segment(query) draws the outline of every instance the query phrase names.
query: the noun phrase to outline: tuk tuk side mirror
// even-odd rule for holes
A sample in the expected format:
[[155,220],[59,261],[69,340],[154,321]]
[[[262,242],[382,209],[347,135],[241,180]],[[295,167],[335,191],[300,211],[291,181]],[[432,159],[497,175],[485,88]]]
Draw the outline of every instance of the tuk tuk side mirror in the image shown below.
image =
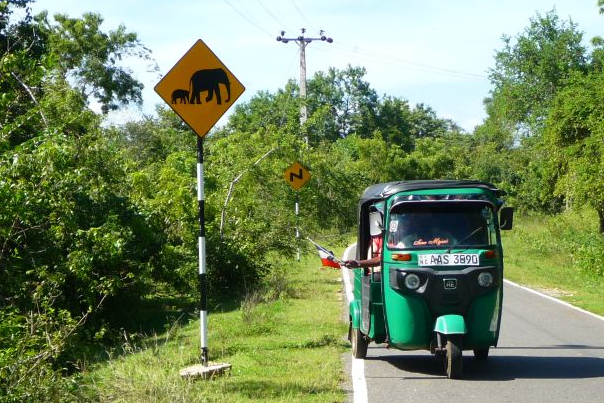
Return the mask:
[[513,216],[514,208],[512,207],[503,207],[500,211],[500,219],[499,221],[501,230],[511,230],[513,225]]
[[373,212],[369,214],[370,226],[370,234],[371,236],[375,236],[380,235],[383,231],[384,230],[382,221],[382,217],[381,213],[377,212]]

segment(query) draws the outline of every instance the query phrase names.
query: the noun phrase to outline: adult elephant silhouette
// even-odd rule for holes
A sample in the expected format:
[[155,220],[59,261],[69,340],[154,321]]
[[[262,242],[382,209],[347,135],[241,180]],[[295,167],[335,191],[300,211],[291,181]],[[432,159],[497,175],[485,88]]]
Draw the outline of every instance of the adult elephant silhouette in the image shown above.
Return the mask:
[[190,100],[190,104],[201,104],[200,95],[202,91],[209,91],[205,101],[207,102],[211,101],[216,93],[216,101],[219,106],[222,102],[219,84],[223,84],[226,88],[227,92],[227,98],[225,102],[230,102],[230,83],[226,73],[222,68],[218,68],[214,69],[205,69],[199,70],[192,74],[189,85]]

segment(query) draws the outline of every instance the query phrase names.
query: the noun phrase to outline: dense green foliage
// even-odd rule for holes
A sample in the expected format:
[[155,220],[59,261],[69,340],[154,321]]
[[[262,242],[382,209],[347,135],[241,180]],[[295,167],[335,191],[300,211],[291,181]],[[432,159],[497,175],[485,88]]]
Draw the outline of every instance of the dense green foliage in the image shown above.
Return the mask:
[[[85,87],[98,97],[104,110],[140,98],[140,85],[131,79],[123,80],[124,71],[115,64],[121,53],[140,47],[134,35],[125,33],[123,28],[106,36],[99,30],[100,16],[86,15],[81,22],[60,17],[51,25],[45,15],[33,17],[27,13],[24,19],[10,25],[8,18],[15,7],[25,6],[25,2],[0,2],[0,78],[0,149],[2,153],[0,165],[0,309],[0,401],[61,401],[64,387],[59,371],[62,367],[72,371],[71,355],[80,340],[93,340],[122,322],[131,300],[137,301],[152,285],[154,261],[161,244],[157,231],[128,196],[126,163],[113,136],[98,127],[102,119],[88,108]],[[99,39],[93,48],[81,49],[73,44],[86,35]],[[87,84],[77,91],[70,82],[81,77]],[[93,77],[104,77],[99,81],[87,79]]]
[[[100,15],[86,14],[80,18],[28,14],[18,21],[9,20],[15,9],[27,7],[29,0],[0,0],[0,273],[0,401],[67,401],[79,398],[63,375],[80,369],[82,356],[96,343],[113,343],[119,334],[146,329],[145,313],[169,297],[191,305],[197,296],[197,202],[195,196],[195,136],[169,109],[159,107],[157,115],[116,127],[102,127],[103,114],[124,104],[140,102],[142,86],[122,63],[124,57],[150,58],[150,51],[122,26],[104,33]],[[485,102],[488,117],[470,134],[423,103],[412,107],[405,99],[387,95],[379,97],[364,78],[365,70],[358,66],[319,72],[309,80],[306,101],[310,118],[300,127],[298,87],[292,80],[275,93],[261,92],[236,107],[228,122],[204,139],[206,163],[206,227],[210,296],[213,303],[253,290],[262,279],[276,278],[282,268],[274,267],[269,256],[292,257],[298,247],[309,247],[295,239],[295,226],[301,227],[302,235],[334,244],[355,228],[357,198],[366,186],[388,180],[470,178],[491,181],[508,192],[508,202],[523,210],[555,213],[583,206],[596,210],[600,232],[604,232],[604,40],[595,37],[588,49],[577,26],[552,12],[534,17],[525,31],[515,37],[505,36],[491,72],[492,91]],[[580,247],[572,263],[586,272],[603,276],[598,240]],[[283,179],[283,171],[296,160],[308,168],[313,178],[296,194]],[[300,199],[299,223],[293,213],[296,196]],[[89,108],[92,102],[100,105],[101,115]]]

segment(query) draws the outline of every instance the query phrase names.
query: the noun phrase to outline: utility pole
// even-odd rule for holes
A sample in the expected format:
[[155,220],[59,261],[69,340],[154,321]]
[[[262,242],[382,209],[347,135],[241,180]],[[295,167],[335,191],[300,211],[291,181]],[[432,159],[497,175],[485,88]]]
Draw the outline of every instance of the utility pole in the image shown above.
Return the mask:
[[[308,116],[306,103],[305,99],[307,94],[306,87],[306,46],[313,41],[325,41],[328,43],[332,43],[333,39],[322,34],[325,32],[320,29],[319,37],[313,38],[305,37],[304,35],[307,29],[303,28],[301,30],[302,35],[294,38],[285,38],[285,31],[281,31],[281,35],[277,36],[276,40],[285,44],[292,40],[299,46],[300,52],[300,96],[301,100],[300,117],[300,126],[302,127],[306,121]],[[299,193],[296,192],[295,208],[296,224],[295,228],[296,234],[296,241],[298,245],[297,250],[297,261],[300,261],[300,249],[299,245],[300,241],[299,220]],[[305,142],[308,147],[309,144],[309,138],[307,132],[305,132]]]
[[[276,37],[276,40],[285,44],[292,41],[299,45],[300,53],[300,98],[302,99],[300,113],[300,124],[303,125],[306,121],[308,116],[306,104],[304,100],[307,94],[306,89],[306,58],[305,54],[306,46],[313,41],[325,41],[328,43],[332,43],[333,39],[322,34],[325,32],[322,29],[319,33],[320,37],[313,38],[305,37],[304,35],[307,29],[303,28],[301,30],[302,35],[294,38],[284,38],[285,31],[281,31],[281,36]],[[308,146],[309,143],[308,135],[305,135],[305,141]]]

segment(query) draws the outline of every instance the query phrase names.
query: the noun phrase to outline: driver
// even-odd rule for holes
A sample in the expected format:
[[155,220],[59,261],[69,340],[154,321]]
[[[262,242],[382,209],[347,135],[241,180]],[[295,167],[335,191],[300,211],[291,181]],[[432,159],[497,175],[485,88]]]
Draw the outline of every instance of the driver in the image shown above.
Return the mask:
[[401,214],[396,217],[398,219],[391,221],[390,226],[392,245],[398,248],[408,248],[414,246],[419,246],[414,243],[421,242],[426,238],[427,227],[425,223],[431,221],[429,220],[421,219],[419,214]]
[[404,248],[448,245],[454,242],[450,232],[443,228],[437,214],[434,214],[428,210],[422,210],[420,211],[396,215],[390,223],[390,232],[389,245],[399,248]]
[[370,208],[373,210],[369,215],[369,226],[371,238],[368,248],[367,259],[363,260],[348,260],[344,262],[345,265],[352,268],[357,268],[362,267],[366,268],[380,266],[382,257],[383,243],[382,230],[381,226],[382,220],[382,213],[373,206]]

